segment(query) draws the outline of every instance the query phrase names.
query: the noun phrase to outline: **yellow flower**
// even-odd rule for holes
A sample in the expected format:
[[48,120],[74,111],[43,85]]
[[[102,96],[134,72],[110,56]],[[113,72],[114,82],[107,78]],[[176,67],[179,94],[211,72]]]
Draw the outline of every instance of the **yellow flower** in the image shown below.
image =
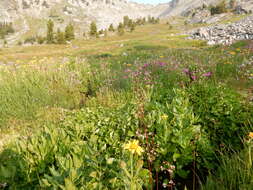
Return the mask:
[[253,132],[250,132],[249,135],[250,138],[253,139]]
[[124,149],[129,151],[133,154],[135,154],[135,153],[139,155],[143,154],[141,153],[145,151],[143,149],[140,145],[139,147],[139,142],[138,140],[134,140],[130,142],[129,142],[123,146]]
[[164,58],[164,56],[160,56],[160,58]]
[[231,55],[235,55],[237,53],[235,52],[230,52]]
[[127,64],[127,66],[131,66],[133,64]]
[[167,120],[168,119],[168,115],[165,114],[161,116],[162,121],[163,120]]

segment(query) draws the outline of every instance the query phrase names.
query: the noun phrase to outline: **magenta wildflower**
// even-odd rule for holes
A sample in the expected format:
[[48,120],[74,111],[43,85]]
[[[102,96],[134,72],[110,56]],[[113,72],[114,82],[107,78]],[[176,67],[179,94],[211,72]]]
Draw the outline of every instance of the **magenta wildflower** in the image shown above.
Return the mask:
[[192,74],[191,78],[193,81],[197,80],[197,76],[193,75]]
[[146,63],[146,64],[143,65],[143,68],[145,68],[149,66],[150,65]]
[[167,64],[163,62],[159,62],[157,63],[161,66],[165,66]]
[[184,71],[183,72],[187,74],[191,73],[190,72],[190,70],[186,68],[182,70]]
[[206,72],[208,73],[205,73],[201,76],[207,77],[211,77],[212,76],[212,72]]

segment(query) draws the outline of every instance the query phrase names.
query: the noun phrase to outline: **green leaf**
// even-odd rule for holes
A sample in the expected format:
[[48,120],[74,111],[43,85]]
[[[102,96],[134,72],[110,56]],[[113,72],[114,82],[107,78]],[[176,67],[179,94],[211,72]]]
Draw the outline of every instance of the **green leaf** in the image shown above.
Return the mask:
[[68,190],[77,190],[76,186],[74,184],[70,179],[66,178],[65,178],[64,182],[65,180],[65,189]]
[[174,153],[173,156],[173,161],[175,161],[182,156],[178,153]]

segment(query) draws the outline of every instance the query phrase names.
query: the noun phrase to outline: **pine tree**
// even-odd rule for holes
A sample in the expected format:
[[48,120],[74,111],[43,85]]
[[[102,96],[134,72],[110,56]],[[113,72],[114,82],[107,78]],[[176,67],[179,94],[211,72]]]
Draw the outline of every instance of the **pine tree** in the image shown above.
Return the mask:
[[70,24],[66,26],[65,31],[65,39],[68,41],[74,40],[75,38],[74,30],[74,26],[71,24]]
[[112,23],[111,25],[110,23],[109,30],[110,32],[114,32],[115,30]]
[[126,28],[127,27],[129,23],[129,19],[130,20],[128,16],[124,16],[123,19],[123,24]]
[[95,22],[92,22],[90,25],[90,34],[89,32],[90,36],[97,36],[98,34],[97,30],[97,26]]
[[130,28],[130,32],[133,32],[135,29],[135,24],[133,22]]
[[146,24],[146,20],[145,16],[142,20],[142,23],[143,25]]
[[121,23],[119,23],[118,30],[118,35],[122,36],[122,34],[123,36],[125,31],[124,30],[124,25]]
[[47,24],[47,43],[50,44],[54,43],[54,36],[53,32],[54,28],[54,24],[52,20],[49,20]]
[[65,40],[66,34],[66,33],[60,31],[62,30],[58,29],[57,32],[56,41],[57,39],[57,44],[65,44],[66,42],[66,38]]
[[130,28],[132,27],[133,23],[132,19],[129,19],[127,27]]

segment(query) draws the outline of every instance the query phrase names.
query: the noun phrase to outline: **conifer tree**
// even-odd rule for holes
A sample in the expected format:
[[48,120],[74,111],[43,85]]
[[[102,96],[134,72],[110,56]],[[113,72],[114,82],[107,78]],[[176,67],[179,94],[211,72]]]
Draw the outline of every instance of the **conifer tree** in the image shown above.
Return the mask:
[[126,28],[127,27],[129,23],[129,19],[130,20],[128,16],[124,16],[123,19],[123,24]]
[[97,30],[97,26],[95,22],[92,22],[90,25],[90,34],[89,32],[90,36],[97,36],[98,34]]
[[132,23],[130,28],[130,32],[133,32],[135,29],[135,25],[136,24]]
[[125,31],[124,30],[124,25],[121,23],[119,23],[118,28],[118,35],[122,36],[122,34],[123,36]]
[[145,16],[142,20],[142,23],[143,25],[146,24],[146,20]]
[[130,28],[132,27],[133,23],[132,19],[129,19],[127,27]]
[[52,20],[49,20],[47,24],[47,43],[49,44],[54,43],[54,36],[53,32],[54,28],[54,24]]
[[66,26],[65,31],[65,39],[68,41],[74,40],[75,38],[74,30],[74,26],[71,24],[70,24]]
[[66,38],[65,40],[66,33],[60,31],[62,30],[58,29],[57,32],[57,34],[56,39],[58,44],[65,44],[66,42]]
[[112,23],[111,25],[110,23],[109,30],[110,32],[114,32],[115,30]]

